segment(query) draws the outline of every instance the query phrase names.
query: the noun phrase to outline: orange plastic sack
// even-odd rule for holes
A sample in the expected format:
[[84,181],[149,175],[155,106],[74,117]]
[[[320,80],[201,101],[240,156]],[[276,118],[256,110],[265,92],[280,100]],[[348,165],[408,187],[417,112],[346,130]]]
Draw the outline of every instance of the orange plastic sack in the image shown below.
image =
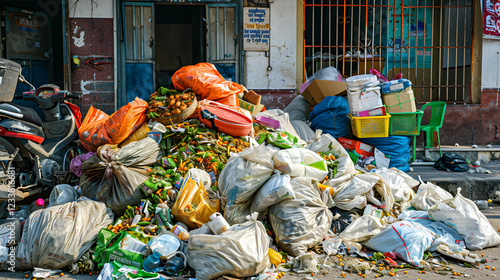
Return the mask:
[[220,207],[220,199],[210,199],[206,190],[194,180],[190,177],[186,181],[177,197],[176,201],[172,208],[172,214],[176,220],[186,224],[190,228],[198,228],[209,221],[212,214],[219,211]]
[[175,72],[172,78],[173,85],[178,91],[183,91],[189,88],[202,99],[212,100],[220,103],[232,106],[238,106],[239,102],[238,101],[237,94],[242,93],[244,87],[234,82],[227,81],[222,77],[213,64],[207,63],[199,63],[195,65],[183,67]]
[[148,119],[145,112],[148,107],[147,102],[137,98],[134,101],[122,107],[110,116],[98,109],[95,109],[92,105],[85,117],[78,131],[82,145],[89,151],[95,152],[99,146],[106,144],[118,144],[126,139]]

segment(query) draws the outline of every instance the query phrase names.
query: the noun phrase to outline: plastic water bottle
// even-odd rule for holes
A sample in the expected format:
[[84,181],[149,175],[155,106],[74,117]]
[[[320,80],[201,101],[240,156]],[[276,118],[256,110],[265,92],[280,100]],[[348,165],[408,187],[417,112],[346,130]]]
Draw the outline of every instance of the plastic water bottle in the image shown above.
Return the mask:
[[147,257],[143,263],[143,269],[149,272],[153,272],[159,267],[160,263],[161,252],[159,249],[155,249],[153,252],[153,254]]

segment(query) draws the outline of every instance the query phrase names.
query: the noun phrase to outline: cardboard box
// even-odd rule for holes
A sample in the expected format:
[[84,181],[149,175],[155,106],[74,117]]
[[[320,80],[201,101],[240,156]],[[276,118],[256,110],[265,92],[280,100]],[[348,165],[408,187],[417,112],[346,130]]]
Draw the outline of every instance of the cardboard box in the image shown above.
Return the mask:
[[382,98],[386,106],[386,110],[388,114],[395,113],[416,112],[415,98],[411,86],[401,91],[387,94],[382,94]]
[[343,95],[347,95],[346,88],[346,83],[337,81],[317,80],[313,80],[302,93],[304,97],[310,104],[314,106],[321,102],[324,98],[328,96]]
[[256,105],[248,102],[240,98],[239,99],[239,106],[244,109],[250,111],[251,114],[253,115],[260,112],[263,109],[264,105],[262,104]]

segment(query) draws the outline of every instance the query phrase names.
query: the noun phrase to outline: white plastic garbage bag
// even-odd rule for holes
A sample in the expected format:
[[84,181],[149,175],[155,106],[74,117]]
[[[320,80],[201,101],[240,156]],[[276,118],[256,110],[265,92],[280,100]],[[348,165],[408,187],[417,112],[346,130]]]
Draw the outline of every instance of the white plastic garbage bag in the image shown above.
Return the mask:
[[[380,176],[373,174],[360,174],[355,176],[349,181],[336,190],[336,193],[333,198],[337,207],[344,210],[351,210],[354,208],[363,209],[367,204],[368,199],[372,203],[388,212],[391,210],[394,204],[394,199],[390,190],[386,183],[382,180]],[[374,190],[378,192],[382,197],[382,201],[375,198],[375,194]]]
[[362,216],[356,219],[343,230],[338,236],[345,242],[364,242],[368,240],[372,237],[379,233],[387,227],[381,223],[380,218],[369,215],[367,216]]
[[410,221],[400,221],[392,224],[386,229],[376,235],[363,245],[367,247],[367,248],[384,253],[392,251],[400,258],[412,265],[418,267],[423,259],[424,252],[428,250],[434,241],[434,236],[432,232],[421,225]]
[[344,147],[332,136],[329,134],[321,134],[321,131],[317,131],[317,138],[306,147],[313,152],[328,152],[335,156],[336,160],[338,161],[337,172],[334,179],[338,179],[342,176],[342,180],[338,180],[328,183],[324,184],[332,186],[334,185],[350,179],[355,172],[354,164],[353,163]]
[[451,194],[438,186],[428,182],[426,184],[422,183],[419,187],[417,192],[411,201],[411,205],[418,210],[427,210],[433,206],[443,201],[448,200],[454,198]]
[[[280,126],[279,130],[285,131],[300,139],[300,136],[298,135],[290,121],[290,119],[288,113],[281,111],[283,110],[277,109],[272,109],[270,110],[265,110],[267,111],[260,112],[254,115],[255,118],[261,116],[267,117],[272,119],[277,120],[280,122]],[[305,144],[304,140],[300,140],[298,144]]]
[[295,199],[285,200],[274,205],[269,208],[269,219],[276,236],[277,245],[289,254],[293,256],[298,256],[305,253],[308,249],[313,247],[322,241],[327,234],[330,228],[333,216],[320,195],[317,183],[313,178],[302,177],[292,178],[291,182],[295,195]]
[[200,234],[192,236],[189,240],[188,247],[188,263],[196,272],[196,278],[200,280],[213,279],[223,275],[227,275],[237,277],[247,277],[255,275],[263,271],[269,264],[269,259],[268,252],[270,240],[262,223],[256,220],[257,216],[255,212],[253,215],[248,217],[248,221],[244,223],[233,226],[220,235],[208,235]]
[[258,190],[269,178],[272,174],[274,170],[273,156],[275,151],[263,145],[261,145],[254,149],[249,148],[233,156],[229,159],[220,175],[218,183],[218,187],[221,197],[221,208],[224,209],[224,217],[230,225],[246,221],[245,217],[250,214],[250,209],[253,197]]
[[305,121],[309,120],[309,114],[311,110],[311,106],[307,101],[302,95],[298,95],[284,108],[284,112],[289,114],[289,119],[292,121],[296,120]]
[[407,205],[414,195],[414,191],[409,187],[404,178],[399,175],[398,171],[385,168],[381,169],[373,169],[376,170],[372,173],[379,175],[386,182],[390,189],[393,195],[395,202],[399,202]]
[[50,269],[61,269],[74,262],[80,258],[90,247],[94,243],[100,229],[110,224],[113,220],[113,213],[104,203],[90,200],[84,197],[82,197],[76,201],[56,206],[33,212],[25,223],[20,243],[16,248],[16,269],[31,269],[35,267]]
[[49,207],[52,206],[60,205],[77,200],[79,195],[78,194],[75,189],[75,188],[67,184],[59,184],[61,185],[56,185],[52,190],[49,197]]
[[484,215],[479,210],[474,202],[464,197],[460,194],[461,188],[457,188],[457,195],[453,198],[446,200],[435,205],[428,210],[429,216],[432,220],[439,221],[451,227],[464,237],[467,248],[471,250],[481,250],[484,248],[500,245],[500,237]]
[[412,211],[405,211],[397,217],[400,219],[410,221],[417,223],[423,226],[435,234],[435,239],[432,245],[428,250],[432,252],[436,251],[438,246],[442,244],[445,244],[452,247],[456,249],[465,249],[465,241],[461,235],[455,230],[445,224],[444,223],[430,220],[429,216],[428,211],[411,210]]
[[299,120],[292,120],[291,122],[298,135],[299,135],[301,139],[307,142],[310,141],[314,140],[316,138],[316,134],[306,122]]
[[251,208],[251,213],[256,212],[260,213],[265,211],[271,206],[283,200],[287,199],[291,199],[295,198],[295,194],[294,194],[290,176],[286,174],[275,174],[258,190],[253,200]]
[[328,175],[328,169],[324,159],[316,153],[310,150],[302,148],[289,148],[291,149],[282,150],[275,153],[273,159],[275,167],[278,170],[293,177],[311,177],[321,181]]

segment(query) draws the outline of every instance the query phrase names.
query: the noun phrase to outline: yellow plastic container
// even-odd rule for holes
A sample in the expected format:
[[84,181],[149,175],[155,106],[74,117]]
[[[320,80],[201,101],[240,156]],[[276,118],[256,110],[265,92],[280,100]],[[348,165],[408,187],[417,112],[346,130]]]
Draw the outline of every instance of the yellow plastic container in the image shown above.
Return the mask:
[[359,138],[366,138],[385,137],[389,137],[389,121],[391,116],[389,113],[385,116],[360,117],[352,117],[349,113],[348,117],[350,118],[351,122],[352,131],[355,136]]
[[273,249],[269,248],[268,252],[269,256],[270,262],[276,266],[277,266],[282,263],[283,260],[281,255]]

